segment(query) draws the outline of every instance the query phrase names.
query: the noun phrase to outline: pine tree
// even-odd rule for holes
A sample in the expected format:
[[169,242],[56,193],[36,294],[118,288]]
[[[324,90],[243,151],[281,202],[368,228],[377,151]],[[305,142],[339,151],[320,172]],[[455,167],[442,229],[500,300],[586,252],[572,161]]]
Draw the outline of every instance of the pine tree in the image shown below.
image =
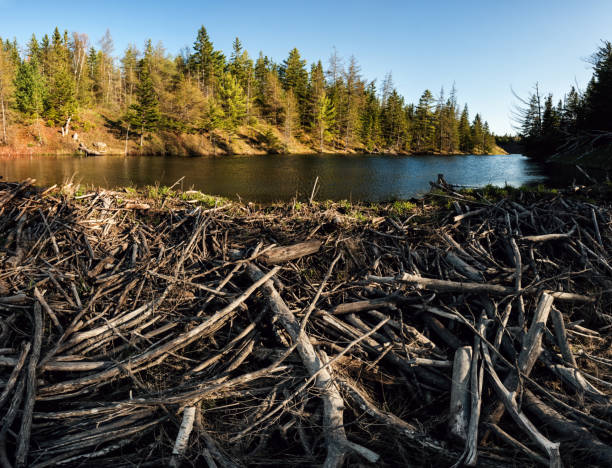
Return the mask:
[[344,115],[342,117],[343,133],[345,149],[353,145],[354,134],[357,130],[361,108],[363,104],[364,84],[361,79],[360,74],[360,69],[354,56],[351,56],[347,67],[344,73],[343,102]]
[[9,110],[12,105],[14,94],[14,82],[17,63],[11,53],[11,47],[7,40],[6,44],[0,37],[0,117],[1,121],[0,136],[0,142],[5,145],[8,144],[8,136],[7,129],[9,118]]
[[22,62],[18,68],[14,84],[15,86],[15,99],[17,109],[27,117],[38,119],[43,111],[43,103],[45,96],[45,88],[43,79],[35,63],[27,62]]
[[238,128],[243,122],[246,115],[246,101],[243,90],[235,77],[231,73],[226,73],[222,78],[219,90],[219,101],[224,115],[223,126],[229,133],[231,143],[231,138]]
[[386,148],[391,149],[397,152],[405,150],[409,147],[408,128],[404,102],[404,98],[394,89],[387,98],[381,112],[381,126]]
[[141,137],[139,141],[142,148],[145,133],[149,133],[155,131],[158,127],[161,119],[161,115],[159,107],[159,99],[154,87],[153,81],[151,75],[151,58],[153,51],[151,42],[149,39],[146,44],[144,56],[141,60],[139,65],[140,71],[139,83],[137,89],[137,103],[133,104],[134,117],[133,122],[140,130]]
[[318,61],[318,63],[311,66],[308,88],[308,120],[310,129],[317,133],[317,117],[320,111],[320,104],[323,97],[326,93],[325,84],[325,77],[321,61]]
[[201,26],[198,32],[196,40],[194,43],[194,51],[189,60],[189,68],[196,77],[201,88],[207,95],[212,94],[212,87],[215,65],[214,67],[213,45],[204,26]]
[[467,104],[466,104],[461,114],[458,127],[459,139],[459,148],[461,152],[468,153],[472,152],[472,148],[471,131],[469,120],[469,113]]
[[336,115],[331,99],[324,93],[320,97],[317,105],[315,117],[315,129],[319,142],[319,149],[322,154],[324,147],[324,143],[329,142],[333,136],[330,130],[334,126]]
[[471,128],[472,144],[473,151],[478,154],[483,154],[485,151],[484,132],[482,120],[479,114],[476,114]]
[[40,65],[41,61],[41,50],[38,42],[36,38],[35,34],[33,34],[27,46],[27,57],[30,62],[34,62]]
[[138,82],[138,62],[139,52],[135,45],[128,45],[121,60],[122,80],[124,88],[123,91],[125,98],[125,102],[128,108],[133,104],[133,98]]
[[48,65],[47,92],[45,97],[44,106],[45,117],[51,122],[57,124],[62,122],[62,135],[66,136],[68,133],[70,122],[77,109],[76,93],[76,89],[74,77],[71,67],[69,50],[66,44],[67,38],[67,34],[62,37],[59,32],[58,28],[55,28],[52,38],[52,42],[48,57]]
[[273,69],[266,72],[262,99],[262,113],[265,119],[270,123],[277,126],[281,124],[284,111],[283,89],[277,74]]
[[306,61],[301,59],[298,49],[294,48],[289,53],[288,58],[284,61],[279,70],[279,75],[284,89],[292,91],[297,101],[299,114],[301,123],[307,123],[308,116],[307,103],[308,73],[306,69]]
[[483,128],[484,137],[483,138],[483,154],[490,154],[493,152],[495,145],[495,139],[494,135],[490,132],[489,123],[485,121]]
[[542,132],[543,136],[548,137],[554,137],[559,130],[560,122],[560,116],[557,109],[553,105],[552,94],[550,94],[545,98],[544,109],[542,116]]
[[592,81],[587,91],[586,98],[586,107],[587,111],[586,122],[588,128],[593,130],[608,131],[612,131],[612,107],[610,104],[612,101],[612,42],[608,41],[604,41],[603,43],[591,58],[594,70]]
[[360,116],[360,139],[367,151],[372,151],[378,148],[380,143],[380,135],[381,131],[380,124],[380,104],[376,94],[376,90],[374,82],[370,83],[365,92],[365,101],[363,109]]
[[435,116],[433,110],[435,100],[430,90],[425,90],[420,99],[415,112],[415,117],[413,134],[413,138],[415,145],[415,150],[420,153],[425,152],[431,152],[434,146],[435,128]]
[[296,128],[299,128],[299,109],[297,100],[292,90],[290,88],[284,92],[284,103],[285,113],[284,118],[285,138],[288,145],[295,132]]
[[254,100],[257,105],[262,109],[264,105],[264,92],[266,81],[266,76],[270,69],[270,61],[266,55],[265,57],[261,51],[260,52],[258,58],[255,63],[254,70]]
[[246,112],[248,118],[251,113],[251,106],[253,99],[253,88],[254,76],[253,63],[247,51],[243,49],[242,45],[238,37],[236,37],[233,44],[233,51],[230,57],[230,61],[228,67],[229,72],[235,76],[238,82],[245,92]]

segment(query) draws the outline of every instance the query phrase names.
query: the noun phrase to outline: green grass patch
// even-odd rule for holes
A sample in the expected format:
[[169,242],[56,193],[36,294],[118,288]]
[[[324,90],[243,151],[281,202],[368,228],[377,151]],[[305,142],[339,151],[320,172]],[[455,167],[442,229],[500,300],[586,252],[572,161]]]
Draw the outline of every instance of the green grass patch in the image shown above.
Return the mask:
[[417,207],[416,204],[409,201],[404,201],[398,200],[393,203],[391,209],[392,214],[399,216],[404,216],[415,211]]
[[208,208],[212,208],[227,203],[228,199],[221,197],[214,196],[202,193],[198,191],[190,190],[191,191],[184,192],[180,194],[180,198],[185,201],[195,201],[199,204]]

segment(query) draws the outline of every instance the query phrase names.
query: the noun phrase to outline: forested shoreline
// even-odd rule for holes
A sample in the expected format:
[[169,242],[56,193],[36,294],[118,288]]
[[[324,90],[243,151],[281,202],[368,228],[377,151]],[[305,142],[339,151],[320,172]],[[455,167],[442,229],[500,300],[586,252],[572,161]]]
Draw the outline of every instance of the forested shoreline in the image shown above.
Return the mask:
[[219,154],[237,152],[282,153],[315,152],[378,152],[406,154],[492,154],[500,151],[486,121],[478,114],[470,118],[467,104],[460,107],[454,85],[449,93],[442,88],[438,94],[425,90],[416,104],[409,103],[397,90],[389,72],[380,85],[363,77],[354,55],[345,60],[334,50],[325,69],[321,60],[308,65],[295,47],[280,64],[261,53],[254,61],[236,37],[229,58],[216,48],[202,25],[191,49],[186,48],[175,56],[168,54],[161,43],[154,45],[149,39],[141,52],[135,45],[129,45],[120,57],[115,57],[112,37],[108,31],[95,48],[86,34],[54,31],[38,40],[35,34],[24,47],[15,40],[0,40],[0,152],[76,152],[77,142],[107,141],[112,152],[129,153]]
[[519,101],[515,116],[521,139],[527,154],[539,158],[550,158],[562,162],[576,162],[584,160],[601,167],[610,167],[612,160],[612,42],[604,41],[586,61],[593,66],[593,74],[586,88],[582,91],[577,85],[571,86],[568,92],[556,102],[551,93],[544,95],[537,82],[527,97],[517,97]]

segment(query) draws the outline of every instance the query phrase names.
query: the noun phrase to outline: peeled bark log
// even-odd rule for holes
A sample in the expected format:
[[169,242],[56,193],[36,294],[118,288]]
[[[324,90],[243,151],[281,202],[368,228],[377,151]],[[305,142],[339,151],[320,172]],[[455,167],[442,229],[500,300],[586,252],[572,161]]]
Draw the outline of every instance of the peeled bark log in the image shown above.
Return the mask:
[[269,265],[281,263],[300,258],[317,252],[321,249],[322,242],[317,240],[312,240],[288,246],[276,247],[269,250],[264,254],[262,256],[263,261]]
[[450,408],[449,431],[452,437],[457,439],[464,443],[467,439],[467,430],[469,422],[469,417],[470,399],[469,395],[470,383],[470,372],[472,352],[472,347],[468,346],[458,348],[455,353],[453,367],[450,403]]

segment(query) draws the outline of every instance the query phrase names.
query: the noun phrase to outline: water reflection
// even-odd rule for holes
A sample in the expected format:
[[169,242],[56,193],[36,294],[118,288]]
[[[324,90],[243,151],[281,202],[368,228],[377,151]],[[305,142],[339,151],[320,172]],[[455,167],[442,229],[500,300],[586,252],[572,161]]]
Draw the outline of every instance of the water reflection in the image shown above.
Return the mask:
[[[295,196],[307,197],[317,176],[320,182],[319,199],[344,199],[376,201],[413,197],[429,190],[429,181],[435,180],[440,172],[452,183],[471,186],[537,183],[548,179],[547,168],[520,155],[500,156],[449,156],[327,155],[268,155],[264,156],[238,156],[210,158],[150,157],[133,157],[107,156],[87,158],[64,156],[37,156],[0,160],[0,173],[5,180],[20,180],[33,176],[41,186],[61,183],[74,176],[77,181],[98,186],[113,187],[129,185],[142,186],[157,183],[168,186],[184,176],[183,188],[193,187],[206,193],[263,202],[290,199]],[[560,183],[560,172],[552,183]]]

